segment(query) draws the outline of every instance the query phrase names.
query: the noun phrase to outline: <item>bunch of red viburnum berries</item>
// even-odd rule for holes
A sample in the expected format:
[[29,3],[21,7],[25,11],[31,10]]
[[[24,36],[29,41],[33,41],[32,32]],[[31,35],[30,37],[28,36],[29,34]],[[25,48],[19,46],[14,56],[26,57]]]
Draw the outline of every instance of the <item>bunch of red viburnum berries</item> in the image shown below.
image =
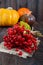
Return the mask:
[[8,34],[3,37],[4,39],[4,47],[5,45],[8,49],[17,48],[16,50],[19,49],[24,50],[26,52],[31,54],[33,51],[37,50],[37,40],[31,32],[31,31],[25,29],[24,26],[21,27],[17,24],[15,25],[11,28],[8,28],[7,33]]

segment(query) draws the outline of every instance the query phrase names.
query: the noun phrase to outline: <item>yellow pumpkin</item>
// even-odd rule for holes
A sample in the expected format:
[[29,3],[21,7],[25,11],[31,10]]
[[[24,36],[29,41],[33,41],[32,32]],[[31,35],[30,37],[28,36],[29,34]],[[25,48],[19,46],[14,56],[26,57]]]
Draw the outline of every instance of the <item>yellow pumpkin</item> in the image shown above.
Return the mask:
[[11,9],[7,9],[1,8],[0,11],[0,26],[11,26],[17,23],[19,19],[19,15],[17,11],[13,9],[9,10]]

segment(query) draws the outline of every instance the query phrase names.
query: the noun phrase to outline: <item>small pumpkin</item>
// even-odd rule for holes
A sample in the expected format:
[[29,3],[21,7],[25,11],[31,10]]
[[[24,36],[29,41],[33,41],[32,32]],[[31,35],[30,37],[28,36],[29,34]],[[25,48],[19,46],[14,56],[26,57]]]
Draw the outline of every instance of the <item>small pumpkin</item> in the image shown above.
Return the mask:
[[29,15],[33,12],[31,11],[27,8],[20,8],[19,10],[18,8],[18,12],[21,18],[22,15],[28,14]]
[[17,11],[13,9],[9,9],[1,8],[0,11],[0,26],[11,26],[17,23],[19,19],[19,15]]
[[26,14],[22,16],[21,16],[19,20],[21,21],[25,21],[26,22],[30,25],[32,26],[36,21],[35,16],[31,14],[32,15],[28,15]]

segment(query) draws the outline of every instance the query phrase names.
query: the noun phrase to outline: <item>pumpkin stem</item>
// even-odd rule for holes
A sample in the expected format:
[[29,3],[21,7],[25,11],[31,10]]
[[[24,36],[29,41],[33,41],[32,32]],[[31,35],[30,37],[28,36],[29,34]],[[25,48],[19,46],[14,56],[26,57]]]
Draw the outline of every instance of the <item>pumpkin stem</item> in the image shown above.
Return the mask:
[[12,10],[13,8],[12,7],[8,7],[7,9]]

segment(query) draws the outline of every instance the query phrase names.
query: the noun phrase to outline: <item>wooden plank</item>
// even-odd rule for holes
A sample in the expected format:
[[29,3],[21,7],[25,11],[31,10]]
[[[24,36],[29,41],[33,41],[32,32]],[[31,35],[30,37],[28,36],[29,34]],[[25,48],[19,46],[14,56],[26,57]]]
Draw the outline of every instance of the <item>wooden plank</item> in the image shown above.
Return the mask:
[[5,0],[0,0],[0,7],[5,7]]
[[26,7],[27,0],[17,0],[17,9],[18,9],[22,7]]
[[27,0],[27,6],[32,12],[36,17],[36,1],[38,0]]
[[39,21],[43,21],[43,0],[39,0],[38,11],[38,19]]
[[11,0],[11,8],[12,6],[15,10],[17,5],[16,4],[16,0]]
[[10,0],[6,0],[6,7],[10,7],[11,5],[11,1]]
[[32,10],[34,13],[36,10],[36,0],[27,0],[27,7],[31,9],[29,10]]

